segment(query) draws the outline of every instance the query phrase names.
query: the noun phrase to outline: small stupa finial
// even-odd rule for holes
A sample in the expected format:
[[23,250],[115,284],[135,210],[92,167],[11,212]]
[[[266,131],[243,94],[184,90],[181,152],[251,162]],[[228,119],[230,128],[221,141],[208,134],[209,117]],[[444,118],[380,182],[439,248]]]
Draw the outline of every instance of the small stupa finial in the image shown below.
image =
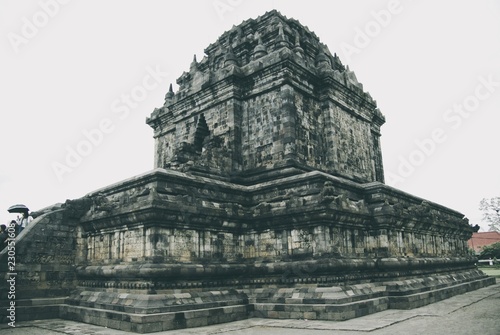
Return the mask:
[[167,102],[173,99],[174,95],[172,83],[170,83],[169,90],[165,96],[165,102]]
[[224,61],[224,66],[233,65],[238,65],[237,58],[233,51],[230,39],[228,37],[228,46]]
[[289,43],[284,33],[284,28],[282,23],[281,20],[278,24],[278,36],[276,40],[278,42],[276,43],[278,48],[287,47],[289,47]]
[[300,36],[298,31],[296,31],[295,34],[295,45],[293,50],[299,57],[303,58],[304,56],[304,51],[302,47],[300,45]]
[[256,46],[253,51],[253,58],[256,59],[257,59],[267,54],[267,50],[262,41],[262,39],[261,35],[257,33],[256,36],[258,41]]
[[196,54],[194,54],[192,64],[191,62],[190,70],[198,70],[198,64],[196,56]]

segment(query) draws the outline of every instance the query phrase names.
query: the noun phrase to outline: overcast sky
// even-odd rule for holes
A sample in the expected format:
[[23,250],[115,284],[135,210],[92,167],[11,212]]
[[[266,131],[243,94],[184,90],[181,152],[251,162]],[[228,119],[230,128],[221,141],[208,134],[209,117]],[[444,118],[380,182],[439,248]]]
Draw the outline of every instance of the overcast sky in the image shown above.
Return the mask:
[[382,129],[382,148],[387,184],[462,212],[474,223],[486,227],[477,208],[481,199],[500,195],[500,112],[500,1],[289,1],[221,0],[194,1],[84,0],[44,0],[34,1],[2,0],[0,4],[0,155],[0,222],[5,223],[16,216],[7,212],[9,205],[23,203],[35,210],[69,199],[79,198],[87,193],[153,169],[154,144],[152,130],[144,121],[156,107],[162,106],[169,85],[188,69],[194,53],[200,61],[206,47],[232,26],[275,9],[307,26],[349,67],[376,101],[387,122]]

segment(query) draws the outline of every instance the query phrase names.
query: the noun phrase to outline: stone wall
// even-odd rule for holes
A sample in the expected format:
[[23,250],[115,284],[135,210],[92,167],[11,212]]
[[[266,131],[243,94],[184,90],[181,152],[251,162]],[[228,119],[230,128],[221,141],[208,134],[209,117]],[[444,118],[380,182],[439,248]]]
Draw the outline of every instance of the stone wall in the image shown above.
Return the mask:
[[[430,234],[406,233],[395,231],[371,233],[364,230],[338,227],[332,225],[307,228],[268,230],[253,233],[237,234],[221,231],[185,229],[173,229],[158,227],[136,227],[131,230],[90,235],[80,242],[86,246],[86,261],[97,264],[151,260],[187,263],[222,260],[232,262],[251,260],[284,260],[308,256],[317,258],[328,257],[354,258],[359,257],[445,257],[466,256],[467,250],[459,238],[443,243],[444,237]],[[385,233],[389,234],[389,238],[385,238]]]
[[158,170],[139,180],[134,179],[117,187],[99,190],[97,202],[81,220],[83,232],[78,239],[78,258],[90,264],[98,264],[143,261],[194,263],[208,261],[241,262],[259,260],[277,261],[301,258],[416,257],[468,257],[467,241],[470,228],[461,214],[408,195],[381,184],[362,186],[340,180],[318,172],[314,172],[248,187],[165,170]]
[[[78,242],[77,236],[81,233],[77,217],[81,212],[80,205],[70,207],[68,203],[63,205],[56,205],[38,212],[34,220],[19,235],[15,241],[15,269],[9,269],[7,261],[7,247],[0,252],[0,299],[1,303],[0,322],[6,321],[6,304],[14,300],[17,308],[16,321],[31,320],[35,318],[54,318],[59,316],[57,304],[63,303],[64,299],[76,286],[76,271]],[[15,277],[15,299],[8,299],[7,295],[9,291],[6,286],[6,279]],[[45,301],[39,307],[37,301]],[[29,312],[25,309],[33,307]]]
[[[37,217],[18,237],[15,244],[16,258],[15,272],[19,275],[16,284],[16,299],[67,295],[74,286],[75,274],[75,260],[77,245],[76,246],[78,226],[74,219],[66,217],[64,209],[60,209]],[[0,254],[1,269],[3,273],[8,272],[6,266],[6,248]]]

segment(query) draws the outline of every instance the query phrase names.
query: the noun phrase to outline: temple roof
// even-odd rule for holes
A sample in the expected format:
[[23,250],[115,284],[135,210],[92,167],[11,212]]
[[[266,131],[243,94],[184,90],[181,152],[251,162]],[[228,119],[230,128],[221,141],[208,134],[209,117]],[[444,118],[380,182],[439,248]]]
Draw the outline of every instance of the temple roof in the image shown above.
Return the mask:
[[166,105],[197,91],[207,85],[227,77],[228,73],[240,72],[246,74],[256,70],[255,64],[259,62],[266,64],[277,62],[286,57],[293,60],[309,71],[319,76],[330,76],[336,81],[348,87],[370,102],[376,105],[369,93],[364,92],[362,85],[358,82],[354,73],[344,66],[337,55],[331,53],[326,45],[321,42],[315,33],[295,19],[289,19],[275,9],[255,19],[249,19],[225,32],[213,43],[204,50],[205,55],[200,62],[194,57],[188,72],[184,72],[177,80],[179,91],[174,94],[170,90],[166,97]]
[[[243,66],[254,60],[267,54],[275,52],[285,47],[289,48],[303,58],[306,64],[315,65],[317,61],[325,60],[329,62],[333,69],[344,71],[345,69],[336,55],[331,54],[326,45],[322,44],[314,32],[312,32],[298,21],[294,19],[288,19],[277,11],[273,10],[255,19],[249,19],[236,26],[222,34],[215,43],[213,43],[205,49],[207,66],[213,70],[217,69],[216,63],[217,57],[226,54],[231,50],[236,57],[239,66]],[[258,54],[263,51],[261,55]]]

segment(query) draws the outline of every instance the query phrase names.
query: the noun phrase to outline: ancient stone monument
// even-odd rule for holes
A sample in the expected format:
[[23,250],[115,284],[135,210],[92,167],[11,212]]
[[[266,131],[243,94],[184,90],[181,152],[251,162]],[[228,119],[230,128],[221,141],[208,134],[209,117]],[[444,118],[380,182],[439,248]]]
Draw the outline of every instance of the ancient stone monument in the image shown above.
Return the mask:
[[[205,58],[194,62],[178,79],[179,90],[167,92],[164,106],[154,110],[147,122],[154,130],[156,169],[77,199],[40,211],[34,223],[17,238],[17,320],[58,317],[142,333],[227,322],[251,317],[344,320],[388,309],[411,309],[491,284],[495,281],[477,270],[466,244],[473,230],[461,213],[424,200],[385,185],[379,138],[384,117],[353,74],[314,34],[298,22],[273,11],[234,27],[205,49]],[[5,249],[0,257],[5,275]]]

